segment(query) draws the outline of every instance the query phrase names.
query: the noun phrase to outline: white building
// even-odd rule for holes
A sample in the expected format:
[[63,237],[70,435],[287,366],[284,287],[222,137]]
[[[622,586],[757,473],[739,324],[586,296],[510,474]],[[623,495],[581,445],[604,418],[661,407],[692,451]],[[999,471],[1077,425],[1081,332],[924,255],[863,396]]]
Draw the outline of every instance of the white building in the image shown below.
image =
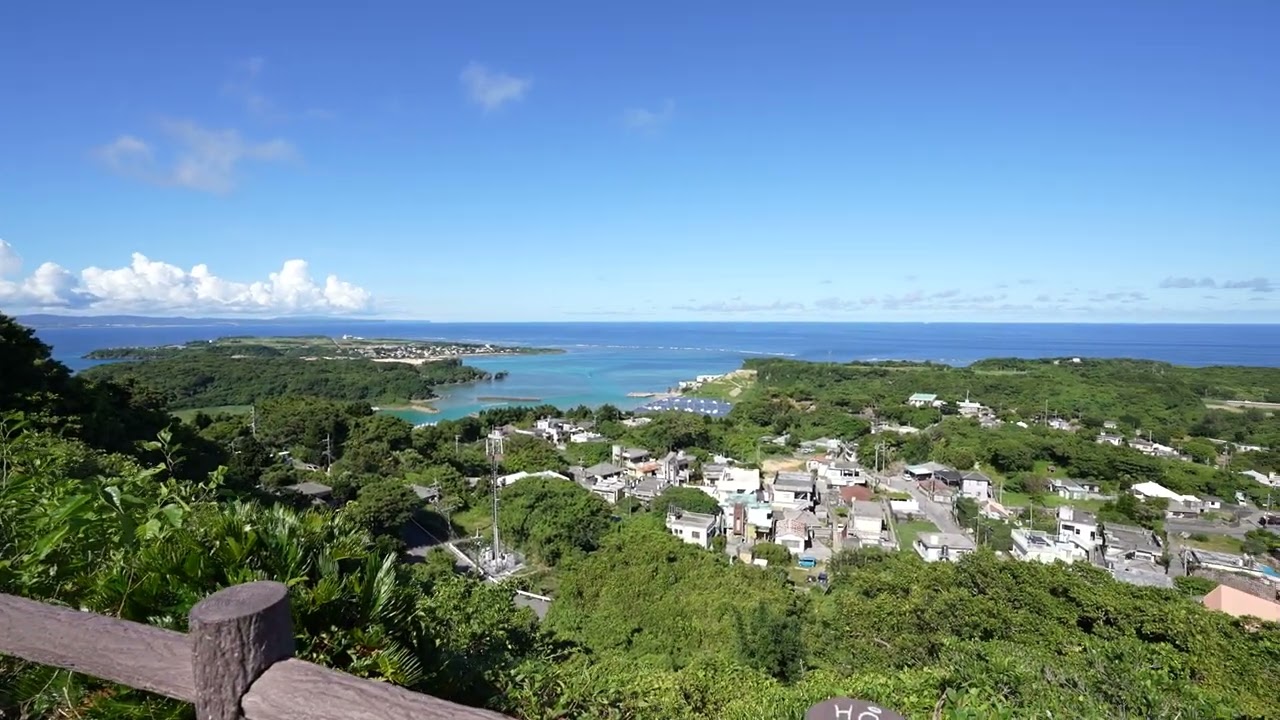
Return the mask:
[[991,494],[990,490],[991,482],[990,478],[981,472],[973,471],[968,471],[961,474],[961,495],[971,498],[980,502],[984,502],[990,498]]
[[1272,487],[1276,487],[1280,486],[1280,477],[1274,473],[1266,474],[1253,470],[1250,470],[1239,473],[1248,477],[1265,486]]
[[981,415],[985,409],[981,403],[976,402],[972,402],[967,399],[966,400],[957,402],[958,411],[961,416],[968,417],[977,417]]
[[775,542],[786,547],[794,554],[800,554],[809,548],[812,538],[810,529],[803,519],[796,517],[785,517],[777,522],[775,533]]
[[907,399],[907,404],[914,407],[936,407],[942,404],[937,398],[937,394],[923,393],[914,393]]
[[855,535],[866,545],[875,545],[879,543],[884,526],[883,506],[879,502],[855,500],[852,505],[851,522],[850,530]]
[[957,562],[964,556],[976,551],[975,545],[971,539],[964,535],[951,533],[926,533],[918,536],[913,544],[914,550],[927,562]]
[[857,463],[844,460],[837,460],[829,463],[823,474],[831,486],[866,485],[868,481],[867,476],[863,475]]
[[564,480],[569,480],[571,479],[559,473],[552,471],[542,471],[533,473],[523,471],[499,477],[496,480],[499,487],[506,487],[520,480],[532,477],[556,478]]
[[722,467],[713,475],[709,474],[704,467],[704,482],[716,488],[722,492],[736,493],[753,492],[762,489],[762,477],[759,470],[734,467]]
[[626,482],[620,477],[616,476],[613,477],[596,480],[592,486],[588,488],[591,492],[599,496],[609,502],[615,504],[626,494],[628,487]]
[[1091,553],[1102,544],[1102,537],[1099,525],[1096,519],[1092,514],[1075,509],[1069,506],[1060,506],[1057,511],[1058,523],[1058,540],[1076,545],[1087,553]]
[[1161,498],[1173,501],[1177,501],[1187,504],[1199,504],[1199,498],[1192,495],[1183,495],[1152,481],[1148,481],[1133,485],[1129,492],[1141,499]]
[[1088,493],[1084,487],[1072,479],[1056,478],[1049,480],[1049,485],[1052,491],[1061,498],[1069,500],[1082,500],[1086,498]]
[[684,542],[704,548],[711,548],[711,539],[716,534],[719,523],[719,516],[710,514],[693,513],[679,509],[673,509],[667,514],[665,527]]
[[1011,534],[1012,544],[1011,555],[1016,559],[1029,562],[1051,563],[1058,561],[1070,564],[1078,560],[1087,560],[1087,553],[1072,542],[1062,542],[1045,532],[1015,528]]
[[1199,567],[1217,570],[1276,582],[1273,576],[1250,556],[1188,548],[1182,548],[1182,558],[1185,566],[1189,568],[1194,567]]
[[810,509],[815,505],[816,493],[814,480],[809,473],[787,472],[779,472],[770,487],[771,493],[770,499],[775,507],[783,509]]

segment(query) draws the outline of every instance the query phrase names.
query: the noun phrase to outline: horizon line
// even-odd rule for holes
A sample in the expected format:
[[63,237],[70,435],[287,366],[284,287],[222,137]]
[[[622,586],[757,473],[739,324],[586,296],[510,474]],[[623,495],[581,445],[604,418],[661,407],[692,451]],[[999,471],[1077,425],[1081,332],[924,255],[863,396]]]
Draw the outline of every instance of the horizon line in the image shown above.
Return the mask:
[[79,315],[44,312],[11,314],[16,320],[54,318],[68,320],[99,321],[110,318],[124,318],[149,321],[195,322],[280,323],[298,322],[417,323],[443,325],[534,325],[680,324],[843,325],[1141,325],[1269,327],[1280,326],[1280,322],[1175,320],[1113,320],[1091,319],[1057,320],[950,320],[870,319],[706,319],[629,319],[467,320],[437,320],[409,317],[380,317],[341,315],[256,316],[250,315],[169,316],[124,313]]

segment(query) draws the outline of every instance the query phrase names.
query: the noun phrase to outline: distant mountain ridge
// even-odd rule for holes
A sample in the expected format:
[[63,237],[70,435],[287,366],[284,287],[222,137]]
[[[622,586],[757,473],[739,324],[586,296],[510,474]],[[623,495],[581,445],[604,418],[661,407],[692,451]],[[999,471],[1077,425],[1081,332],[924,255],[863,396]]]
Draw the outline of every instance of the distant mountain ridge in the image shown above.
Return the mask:
[[263,318],[259,317],[208,317],[117,315],[60,315],[46,314],[19,315],[16,320],[25,325],[38,328],[78,327],[102,327],[123,326],[146,327],[209,325],[235,326],[249,324],[277,324],[282,325],[323,323],[330,322],[379,324],[387,321],[373,318],[353,318],[345,316],[290,316]]

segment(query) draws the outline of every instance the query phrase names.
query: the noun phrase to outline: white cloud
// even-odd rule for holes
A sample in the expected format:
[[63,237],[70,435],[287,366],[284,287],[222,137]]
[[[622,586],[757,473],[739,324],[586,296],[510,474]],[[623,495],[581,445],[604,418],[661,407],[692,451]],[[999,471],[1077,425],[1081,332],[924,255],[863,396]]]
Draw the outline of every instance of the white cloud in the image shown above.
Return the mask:
[[722,301],[697,304],[690,304],[674,306],[675,310],[698,312],[727,313],[789,312],[805,310],[804,304],[797,302],[791,302],[775,301],[768,304],[748,302],[738,296],[727,301]]
[[240,282],[218,277],[203,263],[188,270],[135,253],[128,266],[112,269],[87,267],[77,275],[53,263],[44,263],[26,279],[7,280],[20,271],[20,259],[8,243],[0,239],[0,302],[9,307],[28,309],[57,308],[86,308],[116,312],[175,313],[179,312],[222,313],[267,313],[286,314],[308,312],[328,313],[355,312],[368,309],[373,301],[370,292],[330,274],[321,285],[312,279],[307,261],[297,259],[287,260],[278,272],[270,273],[266,281]]
[[521,100],[532,86],[532,79],[522,78],[491,70],[479,63],[471,62],[460,72],[460,80],[470,100],[480,105],[487,112],[495,110],[507,103]]
[[130,135],[122,135],[112,142],[98,149],[97,153],[104,163],[114,171],[123,175],[131,176],[145,174],[153,165],[154,159],[151,147],[145,142],[138,138]]
[[309,108],[299,111],[294,111],[283,106],[262,89],[260,80],[267,66],[266,60],[261,57],[251,57],[235,63],[230,79],[223,84],[221,91],[224,97],[242,105],[247,113],[259,120],[270,122],[283,122],[298,119],[328,119],[333,117],[333,112],[320,108]]
[[1232,290],[1249,290],[1255,292],[1268,293],[1277,290],[1277,285],[1265,277],[1257,277],[1248,279],[1231,281],[1219,281],[1206,277],[1197,278],[1189,277],[1167,277],[1159,283],[1158,287],[1162,289],[1191,289],[1200,288]]
[[263,119],[280,119],[282,114],[274,102],[259,89],[257,82],[267,62],[261,57],[251,57],[235,64],[235,71],[232,78],[223,85],[222,91],[223,95],[241,103],[249,113]]
[[825,297],[814,301],[814,307],[819,309],[833,311],[850,311],[863,308],[876,302],[875,298],[864,298],[860,301],[848,300],[836,297]]
[[1221,283],[1219,287],[1223,289],[1244,289],[1256,292],[1262,292],[1267,293],[1275,291],[1276,287],[1269,279],[1260,277],[1250,279],[1237,281],[1229,281]]
[[654,132],[667,124],[674,118],[675,108],[675,102],[668,98],[659,109],[653,110],[642,108],[635,108],[627,109],[623,115],[623,123],[629,129],[642,132]]
[[282,139],[254,142],[246,141],[235,129],[211,130],[190,121],[165,121],[160,125],[168,140],[169,160],[158,160],[151,145],[135,136],[123,135],[96,151],[97,156],[110,170],[124,176],[161,185],[183,187],[206,192],[223,193],[231,191],[236,186],[238,166],[247,161],[276,162],[295,158],[297,154],[292,144]]
[[15,275],[21,270],[22,264],[21,258],[8,242],[0,238],[0,279]]

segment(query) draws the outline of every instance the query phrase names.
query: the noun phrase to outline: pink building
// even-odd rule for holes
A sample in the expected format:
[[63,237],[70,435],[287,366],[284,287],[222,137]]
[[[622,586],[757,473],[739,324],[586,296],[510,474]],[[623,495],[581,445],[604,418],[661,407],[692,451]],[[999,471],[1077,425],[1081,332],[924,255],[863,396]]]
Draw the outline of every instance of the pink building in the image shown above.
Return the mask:
[[1267,621],[1280,622],[1280,604],[1272,601],[1261,598],[1225,585],[1220,585],[1203,598],[1203,603],[1207,608],[1227,613],[1237,617],[1250,616],[1256,617]]

